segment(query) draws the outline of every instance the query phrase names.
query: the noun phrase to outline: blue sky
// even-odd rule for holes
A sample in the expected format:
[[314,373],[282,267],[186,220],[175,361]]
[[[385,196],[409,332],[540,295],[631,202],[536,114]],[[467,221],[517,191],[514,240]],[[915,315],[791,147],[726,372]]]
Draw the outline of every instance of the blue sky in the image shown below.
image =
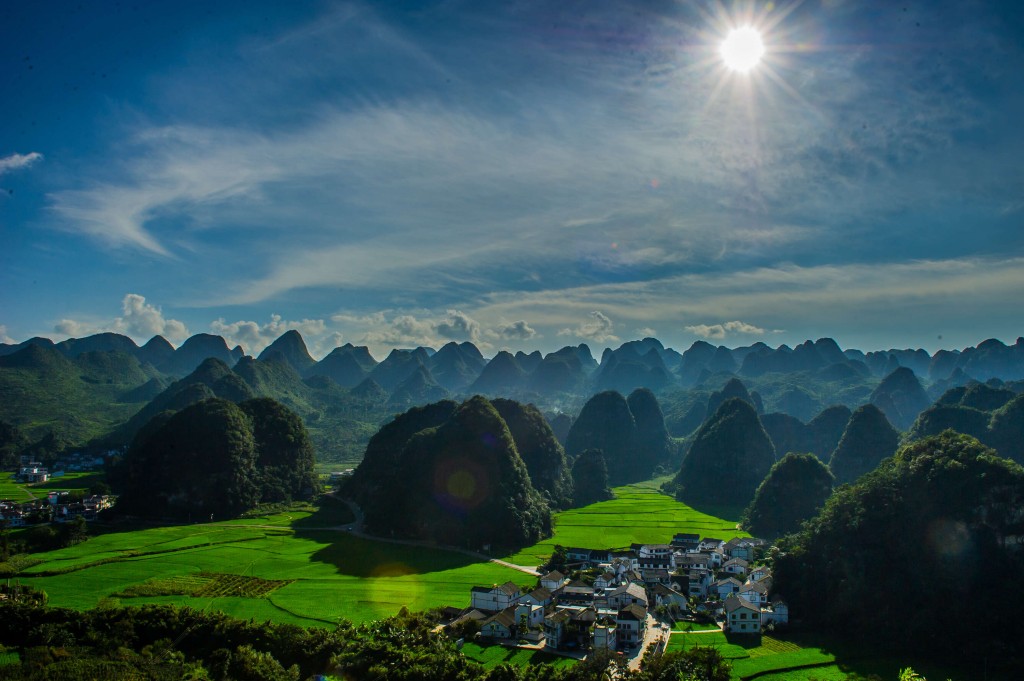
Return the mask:
[[[1024,271],[1024,9],[1014,2],[608,2],[28,2],[0,4],[0,335],[6,343],[38,335],[61,338],[114,329],[142,341],[159,332],[177,344],[188,334],[213,331],[255,353],[286,329],[299,328],[318,356],[344,341],[368,345],[379,356],[391,348],[471,339],[490,354],[501,348],[546,350],[587,341],[595,349],[651,334],[682,350],[699,337],[736,347],[760,340],[775,345],[828,335],[845,347],[964,347],[993,336],[1012,343],[1019,334]],[[744,75],[724,68],[717,49],[730,28],[747,23],[761,29],[767,51],[763,62]]]

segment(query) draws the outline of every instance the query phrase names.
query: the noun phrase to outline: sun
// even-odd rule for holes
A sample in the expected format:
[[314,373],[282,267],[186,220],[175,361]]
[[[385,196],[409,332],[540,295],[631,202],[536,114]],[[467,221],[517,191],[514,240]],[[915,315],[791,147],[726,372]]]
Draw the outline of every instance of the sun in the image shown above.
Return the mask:
[[731,70],[743,73],[747,72],[759,63],[765,52],[765,47],[759,31],[751,26],[745,26],[738,28],[732,29],[720,46],[720,53],[725,64]]

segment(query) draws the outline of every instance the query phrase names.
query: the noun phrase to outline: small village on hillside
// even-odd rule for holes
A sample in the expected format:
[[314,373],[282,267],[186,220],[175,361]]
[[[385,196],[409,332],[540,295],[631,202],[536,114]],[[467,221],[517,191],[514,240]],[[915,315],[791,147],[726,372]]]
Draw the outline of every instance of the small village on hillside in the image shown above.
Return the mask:
[[[65,522],[80,518],[90,522],[96,520],[101,511],[112,507],[114,500],[110,494],[84,494],[67,490],[47,489],[40,491],[41,497],[30,493],[33,498],[26,500],[0,499],[0,521],[4,521],[8,527],[14,528],[53,522]],[[83,452],[75,452],[64,457],[50,470],[40,462],[24,457],[15,473],[10,474],[11,478],[24,485],[34,485],[59,480],[67,471],[76,473],[101,470],[105,460],[104,456],[91,456]],[[5,477],[8,472],[0,472]]]
[[768,598],[772,585],[771,569],[759,563],[767,542],[754,538],[720,539],[679,532],[668,544],[633,544],[628,550],[601,550],[577,547],[565,549],[564,571],[552,570],[540,576],[535,588],[527,592],[510,581],[499,585],[472,587],[469,606],[465,609],[447,608],[450,629],[463,633],[475,633],[480,639],[506,645],[516,645],[576,656],[589,650],[607,650],[639,655],[648,644],[664,645],[672,622],[683,621],[715,623],[728,634],[754,635],[789,623],[788,605],[781,597]]

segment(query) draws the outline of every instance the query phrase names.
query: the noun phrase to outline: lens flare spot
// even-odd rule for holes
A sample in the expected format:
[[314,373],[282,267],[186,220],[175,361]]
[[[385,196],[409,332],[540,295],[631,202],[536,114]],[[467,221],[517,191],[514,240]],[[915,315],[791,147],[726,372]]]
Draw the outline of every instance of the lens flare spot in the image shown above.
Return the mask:
[[462,501],[470,500],[474,496],[476,489],[476,479],[467,471],[456,471],[450,475],[447,481],[447,490],[448,495]]
[[434,497],[440,506],[454,512],[464,513],[473,509],[480,505],[489,494],[489,482],[486,470],[478,462],[462,457],[440,461],[434,471]]
[[410,611],[422,610],[426,591],[426,585],[416,570],[409,565],[399,562],[390,562],[377,565],[372,569],[366,582],[368,589],[364,600],[359,601],[360,605],[372,611],[379,618],[392,616],[403,607],[407,607]]

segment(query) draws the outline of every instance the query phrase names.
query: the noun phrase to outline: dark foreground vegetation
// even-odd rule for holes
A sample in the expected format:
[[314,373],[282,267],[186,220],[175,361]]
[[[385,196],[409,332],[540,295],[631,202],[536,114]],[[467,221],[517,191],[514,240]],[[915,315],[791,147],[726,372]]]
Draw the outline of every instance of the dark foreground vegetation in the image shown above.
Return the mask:
[[436,621],[426,615],[402,613],[392,618],[359,626],[344,622],[336,630],[308,629],[287,625],[236,620],[221,614],[168,606],[82,611],[46,609],[27,604],[5,603],[0,605],[0,640],[18,652],[21,664],[0,665],[0,679],[110,679],[280,681],[308,679],[322,674],[344,679],[391,681],[437,679],[524,681],[585,681],[608,678],[609,666],[615,666],[614,679],[641,681],[686,679],[692,681],[728,681],[730,667],[712,647],[667,654],[646,664],[643,671],[631,672],[613,658],[600,654],[567,669],[544,666],[515,667],[504,664],[488,670],[459,654],[455,640],[442,633],[435,633]]
[[853,485],[839,487],[826,502],[822,511],[797,533],[780,540],[774,562],[776,591],[785,595],[806,626],[822,631],[841,631],[868,640],[889,641],[905,651],[929,652],[960,651],[967,659],[1020,659],[1024,636],[1018,613],[1024,612],[1024,592],[1018,586],[1024,578],[1024,468],[969,436],[949,431],[907,445]]

